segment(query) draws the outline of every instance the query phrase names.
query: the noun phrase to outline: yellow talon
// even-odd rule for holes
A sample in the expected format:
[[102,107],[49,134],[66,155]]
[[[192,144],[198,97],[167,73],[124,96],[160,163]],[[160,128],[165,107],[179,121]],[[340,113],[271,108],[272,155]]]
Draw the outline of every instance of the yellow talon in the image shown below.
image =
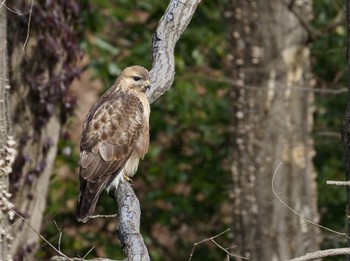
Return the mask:
[[133,181],[130,177],[125,174],[125,171],[123,174],[123,178],[130,183],[133,183]]

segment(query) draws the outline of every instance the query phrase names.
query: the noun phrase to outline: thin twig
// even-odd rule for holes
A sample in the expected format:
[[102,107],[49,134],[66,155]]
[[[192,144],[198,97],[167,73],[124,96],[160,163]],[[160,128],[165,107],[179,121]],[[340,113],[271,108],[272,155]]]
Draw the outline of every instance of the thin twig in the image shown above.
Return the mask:
[[237,255],[231,253],[226,249],[224,248],[214,240],[216,238],[220,236],[229,231],[231,230],[229,229],[226,230],[216,235],[209,238],[207,238],[193,244],[193,247],[190,254],[188,261],[191,261],[192,257],[193,257],[194,251],[197,245],[201,244],[207,241],[211,241],[212,242],[225,252],[226,254],[230,256],[237,257],[244,259],[248,259],[248,258]]
[[271,185],[273,193],[278,200],[288,209],[296,215],[306,222],[306,223],[311,224],[327,231],[334,233],[338,235],[344,236],[348,239],[350,239],[349,236],[344,233],[339,232],[326,227],[319,224],[313,222],[307,219],[293,209],[279,197],[278,193],[275,191],[274,184],[275,178],[279,169],[283,163],[281,161],[275,170],[272,179],[272,183]]
[[221,249],[228,255],[232,257],[237,257],[239,258],[248,260],[248,258],[240,256],[241,255],[232,254],[234,253],[229,252],[227,248],[224,248],[218,243],[213,239],[211,239],[212,242]]
[[97,214],[99,215],[90,216],[89,219],[104,218],[113,218],[118,217],[118,214],[104,215]]
[[73,259],[67,256],[50,243],[49,241],[36,230],[24,217],[15,211],[14,210],[10,210],[17,216],[21,219],[22,219],[25,224],[29,227],[45,242],[56,252],[60,255],[68,259],[69,260],[73,261]]
[[84,261],[85,259],[91,252],[95,247],[94,245],[84,256],[83,259]]
[[9,230],[14,226],[20,222],[22,220],[16,220],[14,223],[9,226],[10,227],[5,228],[5,231],[8,232],[8,230]]
[[34,0],[32,0],[29,14],[29,18],[27,28],[27,34],[22,50],[24,50],[26,45],[29,38],[30,32],[30,27],[31,23],[32,13],[34,2]]
[[9,11],[19,16],[25,15],[29,13],[30,12],[27,12],[21,13],[14,10],[9,7],[5,4],[6,0],[3,0],[1,3],[0,8],[3,6],[5,8]]
[[61,242],[62,232],[60,228],[58,226],[55,220],[52,222],[54,223],[56,227],[59,232],[58,246],[58,250],[61,251],[61,246],[60,248]]
[[330,180],[325,182],[327,183],[325,184],[329,185],[344,186],[350,186],[350,181],[334,181]]

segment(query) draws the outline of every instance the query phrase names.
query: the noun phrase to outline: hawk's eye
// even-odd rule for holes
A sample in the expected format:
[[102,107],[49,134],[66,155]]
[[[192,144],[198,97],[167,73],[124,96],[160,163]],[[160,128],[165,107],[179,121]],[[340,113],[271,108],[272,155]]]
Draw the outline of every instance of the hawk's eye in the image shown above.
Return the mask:
[[142,78],[135,76],[133,77],[132,77],[134,81],[138,81]]

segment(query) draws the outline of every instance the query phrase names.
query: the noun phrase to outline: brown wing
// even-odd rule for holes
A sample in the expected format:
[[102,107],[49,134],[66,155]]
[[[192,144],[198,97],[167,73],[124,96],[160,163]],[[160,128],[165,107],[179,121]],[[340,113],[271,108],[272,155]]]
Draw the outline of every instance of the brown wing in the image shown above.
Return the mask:
[[118,92],[120,93],[104,96],[91,108],[84,123],[82,136],[80,146],[80,195],[78,200],[77,213],[77,220],[85,222],[94,210],[100,194],[106,187],[116,176],[122,168],[130,156],[133,150],[142,125],[143,107],[141,102],[138,97],[129,92]]

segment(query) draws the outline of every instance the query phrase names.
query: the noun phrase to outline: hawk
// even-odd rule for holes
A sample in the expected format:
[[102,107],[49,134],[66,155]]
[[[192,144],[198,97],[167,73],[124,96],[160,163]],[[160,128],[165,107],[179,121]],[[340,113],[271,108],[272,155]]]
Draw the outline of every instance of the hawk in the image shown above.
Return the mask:
[[80,181],[80,194],[78,199],[76,215],[78,221],[86,222],[92,214],[96,206],[99,196],[105,188],[108,193],[111,186],[117,188],[119,183],[128,180],[136,173],[140,158],[142,160],[148,149],[149,141],[149,125],[150,105],[145,93],[150,87],[149,74],[147,70],[140,66],[132,66],[123,70],[113,85],[90,109],[84,122],[80,145],[79,175]]

